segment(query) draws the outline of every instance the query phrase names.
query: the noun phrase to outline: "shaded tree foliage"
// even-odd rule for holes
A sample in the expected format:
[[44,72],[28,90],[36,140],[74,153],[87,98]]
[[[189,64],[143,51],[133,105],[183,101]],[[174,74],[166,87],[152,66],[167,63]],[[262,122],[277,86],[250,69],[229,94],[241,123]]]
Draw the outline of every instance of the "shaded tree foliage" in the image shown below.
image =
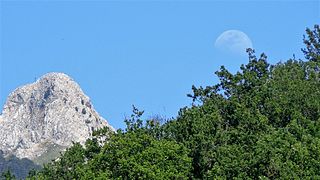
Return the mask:
[[5,171],[1,174],[0,178],[1,176],[1,179],[8,180],[12,180],[16,179],[14,175],[10,173],[12,172],[9,170]]

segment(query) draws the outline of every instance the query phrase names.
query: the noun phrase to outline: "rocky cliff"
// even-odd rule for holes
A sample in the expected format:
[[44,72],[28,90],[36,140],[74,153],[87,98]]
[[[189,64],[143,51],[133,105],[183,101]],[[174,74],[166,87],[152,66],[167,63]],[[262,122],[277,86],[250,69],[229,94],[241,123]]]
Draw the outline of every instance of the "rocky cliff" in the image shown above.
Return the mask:
[[18,88],[11,93],[7,99],[0,117],[0,148],[5,156],[13,155],[19,158],[27,158],[39,164],[43,163],[50,159],[54,158],[64,149],[69,146],[74,142],[84,143],[86,139],[91,137],[92,132],[97,129],[107,126],[113,129],[94,109],[89,98],[83,92],[77,83],[68,76],[62,73],[48,73],[33,83]]

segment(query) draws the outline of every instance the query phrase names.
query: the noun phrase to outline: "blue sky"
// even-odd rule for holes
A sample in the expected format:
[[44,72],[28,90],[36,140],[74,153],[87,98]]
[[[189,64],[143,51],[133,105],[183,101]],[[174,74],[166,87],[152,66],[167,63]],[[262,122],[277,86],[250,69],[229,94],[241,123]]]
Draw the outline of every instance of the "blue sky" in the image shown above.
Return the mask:
[[291,58],[294,53],[298,59],[303,57],[300,50],[303,46],[302,37],[306,27],[311,27],[320,21],[320,8],[319,1],[181,1],[80,1],[37,1],[0,1],[0,41],[0,107],[3,105],[9,93],[19,86],[30,82],[48,72],[63,72],[69,75],[78,82],[84,91],[90,98],[98,112],[108,120],[110,124],[117,128],[125,128],[124,117],[131,114],[132,104],[146,111],[145,118],[156,114],[168,117],[176,117],[179,108],[190,105],[191,101],[186,95],[191,92],[191,85],[211,85],[218,82],[214,74],[222,64],[235,73],[240,65],[247,62],[247,57],[242,55],[218,50],[214,45],[216,38],[226,30],[238,30],[244,32],[251,40],[254,48],[258,54],[264,52],[268,55],[270,64]]

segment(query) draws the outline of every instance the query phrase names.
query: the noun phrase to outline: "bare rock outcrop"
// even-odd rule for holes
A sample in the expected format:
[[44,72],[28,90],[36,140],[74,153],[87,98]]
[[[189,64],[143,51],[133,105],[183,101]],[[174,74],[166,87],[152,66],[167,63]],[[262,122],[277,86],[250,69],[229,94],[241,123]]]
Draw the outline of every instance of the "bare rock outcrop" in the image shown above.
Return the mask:
[[35,160],[47,153],[58,153],[52,151],[60,151],[68,147],[74,142],[84,143],[86,139],[91,137],[93,131],[100,128],[107,126],[114,130],[94,109],[89,98],[83,92],[77,83],[68,76],[62,73],[48,73],[33,83],[18,88],[10,94],[4,106],[0,120],[0,149],[7,155],[14,155],[19,158],[26,158]]

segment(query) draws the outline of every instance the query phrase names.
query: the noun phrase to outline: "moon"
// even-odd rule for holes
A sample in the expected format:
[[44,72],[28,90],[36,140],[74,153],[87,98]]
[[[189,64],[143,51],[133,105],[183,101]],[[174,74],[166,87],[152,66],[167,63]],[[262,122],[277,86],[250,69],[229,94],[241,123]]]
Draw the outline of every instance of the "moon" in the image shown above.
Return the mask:
[[229,30],[225,31],[221,34],[219,36],[216,40],[214,45],[216,46],[214,47],[222,51],[229,52],[240,55],[246,55],[246,49],[249,48],[253,48],[252,42],[250,38],[244,32],[237,30]]

